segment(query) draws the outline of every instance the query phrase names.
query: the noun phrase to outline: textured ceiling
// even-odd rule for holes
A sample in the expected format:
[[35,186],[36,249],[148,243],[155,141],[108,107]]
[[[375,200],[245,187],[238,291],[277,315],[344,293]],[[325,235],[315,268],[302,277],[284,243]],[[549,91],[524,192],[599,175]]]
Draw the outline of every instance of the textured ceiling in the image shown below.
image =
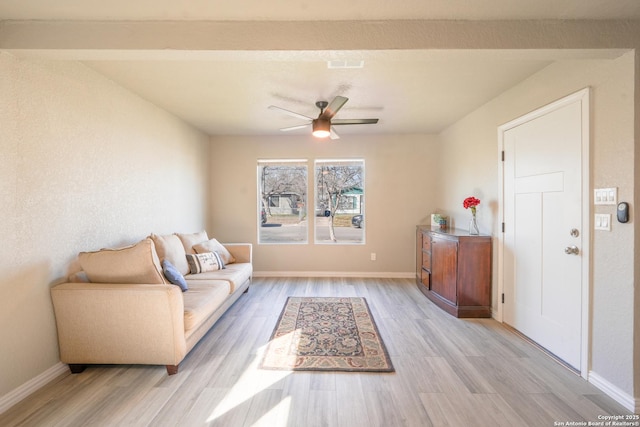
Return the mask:
[[[101,74],[212,135],[277,135],[279,128],[303,124],[301,120],[267,109],[271,104],[314,118],[319,113],[314,102],[342,95],[351,99],[335,118],[380,118],[378,125],[341,126],[336,130],[343,136],[355,133],[436,133],[556,60],[602,57],[603,51],[487,50],[304,50],[288,47],[280,51],[234,50],[193,52],[185,48],[159,49],[155,51],[130,50],[124,55],[90,44],[100,39],[85,40],[67,36],[58,39],[85,46],[65,51],[44,46],[41,51],[36,44],[48,45],[48,39],[32,42],[30,56],[81,61]],[[326,1],[322,2],[245,0],[225,2],[206,0],[109,0],[1,0],[0,20],[40,23],[60,21],[54,29],[73,21],[117,21],[123,23],[136,44],[135,32],[126,26],[127,21],[337,21],[362,21],[378,22],[399,19],[511,20],[526,19],[617,19],[640,18],[640,0],[407,0],[402,2],[385,0]],[[365,67],[358,69],[329,69],[326,62],[333,59],[363,60]],[[294,45],[317,45],[307,40],[293,40]],[[28,31],[19,36],[28,39],[38,31]],[[311,39],[330,40],[320,33]],[[309,130],[303,129],[291,133],[303,134]]]
[[[317,116],[319,111],[314,105],[317,100],[331,101],[336,94],[351,98],[335,118],[380,118],[378,125],[340,126],[337,130],[340,135],[352,133],[432,133],[437,132],[487,101],[548,64],[545,60],[509,60],[496,53],[472,58],[461,57],[459,53],[449,58],[441,53],[437,58],[430,58],[427,52],[414,52],[408,57],[397,52],[376,53],[376,58],[369,58],[367,52],[353,53],[353,59],[364,60],[363,69],[329,69],[322,53],[315,52],[306,59],[304,54],[295,53],[295,59],[287,59],[288,53],[282,53],[279,59],[266,59],[258,55],[252,59],[234,60],[228,53],[225,60],[189,61],[90,61],[88,65],[160,106],[186,118],[197,127],[211,134],[275,134],[278,128],[303,124],[302,120],[266,108],[272,104],[311,117]],[[292,133],[305,133],[304,129]]]

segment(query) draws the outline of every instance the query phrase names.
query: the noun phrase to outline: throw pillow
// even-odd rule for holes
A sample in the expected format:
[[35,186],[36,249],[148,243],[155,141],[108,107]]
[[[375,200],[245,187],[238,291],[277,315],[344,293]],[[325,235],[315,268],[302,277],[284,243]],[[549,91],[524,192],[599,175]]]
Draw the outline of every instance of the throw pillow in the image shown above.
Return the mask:
[[186,253],[181,241],[177,235],[159,235],[151,234],[149,237],[153,240],[159,259],[162,261],[166,259],[183,275],[188,274],[189,272],[189,266],[185,258]]
[[191,274],[195,274],[212,271],[219,270],[224,268],[224,264],[218,254],[214,252],[207,252],[209,253],[197,254],[187,254],[186,257],[190,267]]
[[225,265],[233,263],[236,261],[230,252],[220,243],[214,238],[210,240],[194,245],[193,248],[196,253],[217,252],[220,256]]
[[165,284],[161,266],[152,240],[148,238],[132,246],[114,249],[105,249],[95,252],[81,252],[78,259],[83,270],[90,281],[94,283],[139,284]]
[[182,290],[184,292],[188,290],[188,285],[183,276],[167,259],[162,261],[163,272],[166,278],[173,284],[179,286]]
[[197,244],[205,241],[209,239],[206,231],[204,230],[198,233],[187,234],[175,233],[181,241],[184,247],[186,254],[194,254],[195,252],[192,247]]

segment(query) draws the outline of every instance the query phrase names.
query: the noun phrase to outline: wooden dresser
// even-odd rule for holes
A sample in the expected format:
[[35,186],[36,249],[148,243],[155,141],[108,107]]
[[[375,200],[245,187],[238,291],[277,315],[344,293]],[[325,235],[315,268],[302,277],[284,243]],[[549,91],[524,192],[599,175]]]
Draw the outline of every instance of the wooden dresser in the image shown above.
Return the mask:
[[419,289],[433,302],[447,312],[457,317],[491,317],[491,257],[492,245],[490,236],[470,236],[467,230],[449,229],[441,229],[429,226],[418,225],[416,237],[416,278]]

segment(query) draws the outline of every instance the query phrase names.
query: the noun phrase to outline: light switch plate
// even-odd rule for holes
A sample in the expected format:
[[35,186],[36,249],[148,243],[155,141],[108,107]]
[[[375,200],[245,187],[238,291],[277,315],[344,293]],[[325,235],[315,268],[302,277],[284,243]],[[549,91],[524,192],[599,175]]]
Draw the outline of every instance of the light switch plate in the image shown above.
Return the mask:
[[595,214],[594,223],[594,229],[596,230],[611,231],[611,214]]
[[594,189],[594,205],[617,205],[617,187],[613,187],[611,188],[606,188]]

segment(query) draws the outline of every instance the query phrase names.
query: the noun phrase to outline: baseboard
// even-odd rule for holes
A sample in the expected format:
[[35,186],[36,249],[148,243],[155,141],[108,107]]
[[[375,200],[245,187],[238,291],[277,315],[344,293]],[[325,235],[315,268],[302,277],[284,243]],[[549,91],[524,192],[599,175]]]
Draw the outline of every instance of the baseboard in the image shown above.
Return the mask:
[[308,271],[253,271],[253,277],[333,277],[343,277],[366,278],[415,278],[415,272],[350,272]]
[[640,413],[640,399],[636,399],[609,382],[596,373],[589,371],[589,382],[620,404],[628,410],[635,414]]
[[59,362],[41,374],[25,383],[7,394],[0,397],[0,415],[16,404],[49,383],[56,378],[64,374],[70,374],[69,370],[67,365]]

